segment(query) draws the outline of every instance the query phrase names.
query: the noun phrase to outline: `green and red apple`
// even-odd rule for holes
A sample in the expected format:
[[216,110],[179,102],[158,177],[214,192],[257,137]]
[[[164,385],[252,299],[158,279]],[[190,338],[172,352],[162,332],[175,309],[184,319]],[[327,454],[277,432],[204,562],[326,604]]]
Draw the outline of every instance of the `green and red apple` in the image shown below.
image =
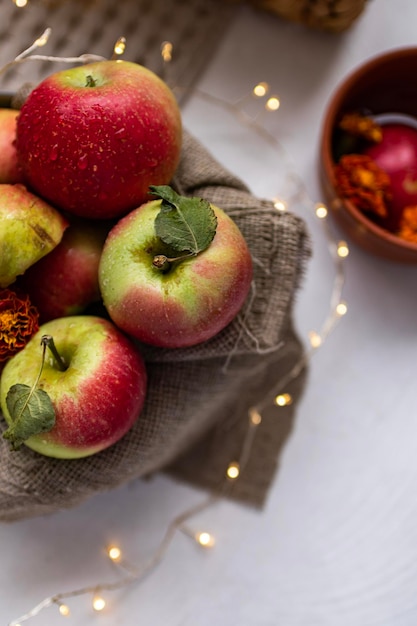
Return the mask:
[[16,119],[19,111],[7,108],[0,108],[0,184],[13,184],[23,182],[22,175],[18,169],[17,160],[17,156],[15,144],[16,130]]
[[52,206],[26,189],[23,185],[1,184],[0,189],[0,287],[6,287],[10,285],[32,265],[53,250],[61,240],[68,223],[64,216]]
[[81,314],[91,304],[97,302],[101,299],[98,280],[98,267],[104,242],[110,227],[105,223],[86,220],[72,220],[65,232],[61,241],[52,252],[30,267],[21,278],[19,283],[23,290],[29,294],[31,301],[37,308],[41,324],[59,317]]
[[16,146],[19,164],[26,184],[58,208],[83,217],[100,218],[118,217],[137,207],[146,200],[149,186],[169,183],[178,165],[182,140],[182,127],[180,111],[173,93],[158,76],[143,66],[128,61],[112,60],[89,64],[54,73],[41,82],[30,94],[22,108],[17,121]]
[[[104,305],[115,324],[127,333],[144,343],[170,348],[186,347],[204,342],[223,330],[239,313],[247,297],[252,282],[252,258],[244,237],[235,222],[220,208],[197,199],[183,198],[166,191],[166,186],[153,189],[162,199],[152,200],[136,209],[120,220],[109,233],[104,246],[99,267],[99,282]],[[199,203],[208,210],[208,223],[197,221],[192,237],[199,232],[202,237],[215,224],[211,241],[201,252],[172,257],[172,244],[168,243],[170,236],[161,238],[156,228],[159,216],[168,214],[167,230],[175,237],[179,230],[184,231],[199,210]],[[185,200],[185,209],[190,210],[187,219],[178,221],[172,204],[165,198],[173,198],[173,205],[179,200],[180,210],[178,214],[185,215],[180,203]],[[171,208],[174,213],[174,222],[169,221]],[[195,208],[188,203],[197,200]],[[162,258],[168,261],[165,265],[160,263]]]
[[[10,429],[3,434],[16,449],[23,443],[30,448],[46,456],[67,459],[79,458],[94,454],[109,447],[121,438],[133,425],[141,413],[146,395],[146,372],[143,360],[136,346],[113,324],[107,320],[93,316],[74,316],[54,320],[41,326],[25,347],[7,362],[0,378],[0,393],[1,409]],[[27,389],[32,389],[41,366],[41,344],[44,337],[52,337],[59,359],[48,354],[44,361],[36,388],[40,398],[46,395],[54,413],[53,424],[41,433],[37,423],[32,424],[32,417],[43,418],[37,412],[37,404],[28,414],[21,410],[18,396],[22,385]],[[28,432],[36,432],[28,437]]]

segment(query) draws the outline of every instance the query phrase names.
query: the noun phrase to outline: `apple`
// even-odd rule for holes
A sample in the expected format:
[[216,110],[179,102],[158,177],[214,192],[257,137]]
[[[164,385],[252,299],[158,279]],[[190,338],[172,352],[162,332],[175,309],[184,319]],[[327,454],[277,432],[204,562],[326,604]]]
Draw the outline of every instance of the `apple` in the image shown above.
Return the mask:
[[16,119],[19,111],[7,108],[0,108],[0,184],[13,184],[23,182],[22,176],[18,168],[17,161],[17,155],[15,146],[16,124]]
[[389,220],[394,230],[401,216],[403,209],[407,206],[417,205],[417,129],[402,123],[387,123],[381,125],[382,137],[381,141],[366,148],[363,152],[371,157],[377,165],[390,176],[392,199],[390,203],[390,216]]
[[7,287],[15,281],[17,276],[21,274],[37,261],[54,249],[61,240],[68,223],[60,212],[40,198],[28,191],[24,185],[1,184],[0,192],[0,287]]
[[98,280],[98,266],[105,239],[110,226],[105,223],[82,220],[72,221],[65,232],[61,241],[52,252],[30,267],[19,280],[19,284],[25,292],[29,294],[31,301],[36,307],[39,313],[41,323],[60,317],[80,314],[91,304],[97,302],[101,299]]
[[5,365],[0,380],[0,393],[1,409],[9,427],[13,427],[14,421],[8,407],[7,394],[14,385],[25,385],[32,389],[41,363],[41,344],[43,336],[52,337],[59,357],[64,361],[65,370],[60,369],[58,360],[52,355],[45,358],[37,387],[48,396],[55,412],[55,423],[49,431],[33,434],[24,440],[24,444],[35,451],[47,456],[65,459],[81,458],[103,450],[116,442],[130,429],[141,413],[146,393],[146,372],[143,360],[135,345],[109,321],[99,317],[82,315],[56,319],[44,324],[20,352],[13,356]]
[[142,342],[160,347],[175,348],[189,346],[204,342],[218,333],[236,316],[248,295],[252,278],[252,259],[244,237],[233,220],[219,207],[210,205],[217,219],[217,228],[213,239],[208,247],[199,254],[172,263],[168,269],[158,269],[154,264],[155,258],[170,251],[156,234],[155,227],[156,216],[161,210],[161,200],[150,200],[124,217],[111,229],[104,246],[99,267],[99,282],[104,305],[115,324],[129,334]]
[[165,184],[171,180],[179,161],[182,139],[182,123],[177,101],[168,86],[153,72],[135,63],[119,60],[93,63],[54,73],[41,82],[29,95],[18,116],[16,143],[18,159],[24,178],[29,187],[59,208],[83,217],[96,218],[114,218],[125,214],[146,200],[149,185]]

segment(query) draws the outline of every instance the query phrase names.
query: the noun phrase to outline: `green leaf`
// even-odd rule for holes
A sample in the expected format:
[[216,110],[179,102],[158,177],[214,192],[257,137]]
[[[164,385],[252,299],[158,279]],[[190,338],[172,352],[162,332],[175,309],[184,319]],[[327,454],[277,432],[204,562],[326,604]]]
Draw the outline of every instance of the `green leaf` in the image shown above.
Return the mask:
[[155,220],[155,227],[156,235],[166,244],[177,253],[187,252],[193,255],[197,255],[208,247],[215,236],[217,225],[217,218],[209,202],[201,198],[180,196],[170,186],[150,186],[151,193],[162,199],[161,209]]
[[3,434],[3,437],[10,440],[12,449],[17,451],[25,440],[34,435],[51,430],[55,423],[55,411],[49,396],[43,389],[35,389],[23,384],[15,384],[10,388],[6,397],[6,404],[13,423],[9,427]]

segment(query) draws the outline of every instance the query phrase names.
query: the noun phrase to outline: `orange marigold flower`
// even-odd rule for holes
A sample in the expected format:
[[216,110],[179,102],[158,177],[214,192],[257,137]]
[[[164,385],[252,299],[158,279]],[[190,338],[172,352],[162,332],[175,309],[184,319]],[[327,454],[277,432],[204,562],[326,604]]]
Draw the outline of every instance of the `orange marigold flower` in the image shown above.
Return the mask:
[[350,134],[374,143],[379,143],[382,139],[382,131],[381,126],[376,123],[371,117],[364,116],[359,113],[354,112],[352,113],[348,113],[344,115],[339,123],[339,127]]
[[417,244],[417,206],[410,206],[405,208],[402,213],[399,225],[398,236],[410,242]]
[[39,328],[38,321],[39,317],[37,309],[32,305],[27,295],[18,293],[7,288],[0,290],[0,363],[5,361],[24,347],[30,338]]
[[356,154],[348,154],[343,156],[335,167],[335,171],[336,183],[339,194],[343,197],[348,199],[358,208],[365,212],[370,212],[374,213],[378,216],[384,218],[388,216],[388,205],[392,197],[390,189],[390,177],[374,162],[372,158],[366,155]]

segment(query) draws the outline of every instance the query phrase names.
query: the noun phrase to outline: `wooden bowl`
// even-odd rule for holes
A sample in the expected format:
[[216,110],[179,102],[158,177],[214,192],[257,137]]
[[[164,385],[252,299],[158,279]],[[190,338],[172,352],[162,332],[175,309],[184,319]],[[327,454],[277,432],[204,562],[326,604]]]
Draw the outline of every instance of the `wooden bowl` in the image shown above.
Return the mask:
[[417,118],[417,82],[414,78],[417,74],[417,47],[396,49],[373,58],[360,66],[344,79],[334,93],[325,112],[320,143],[320,173],[325,196],[329,209],[341,227],[353,241],[372,254],[395,261],[412,264],[417,262],[417,244],[406,241],[376,224],[349,201],[338,195],[334,173],[335,134],[339,122],[344,113],[360,109],[369,109],[374,115],[387,114],[403,114]]

